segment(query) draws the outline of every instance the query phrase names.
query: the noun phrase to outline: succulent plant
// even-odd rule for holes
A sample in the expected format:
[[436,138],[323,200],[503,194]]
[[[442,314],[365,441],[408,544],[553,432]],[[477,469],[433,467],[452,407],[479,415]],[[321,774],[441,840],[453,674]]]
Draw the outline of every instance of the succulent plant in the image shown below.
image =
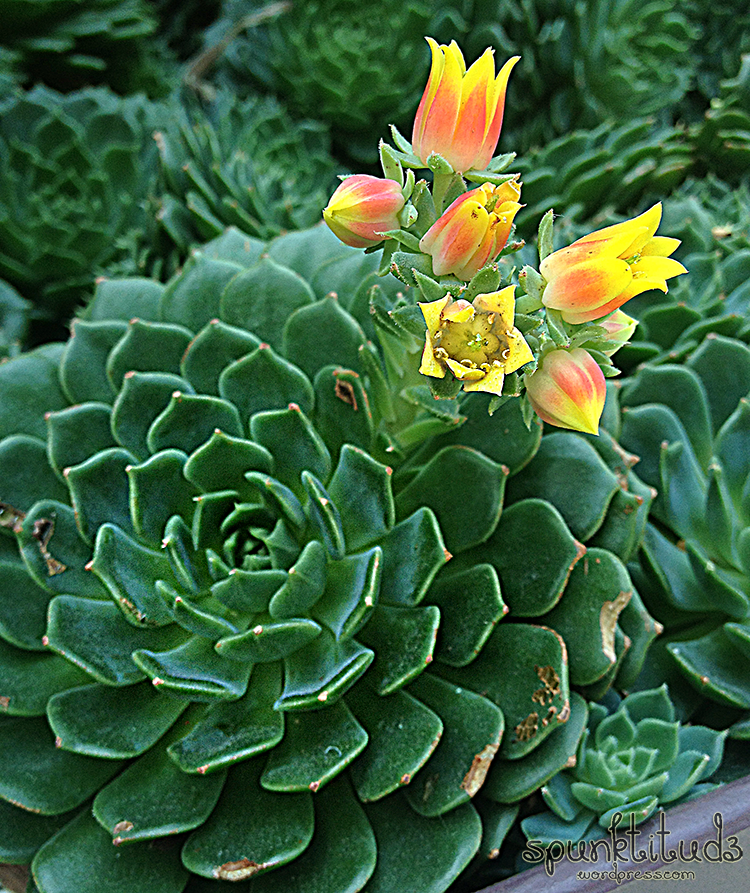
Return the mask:
[[119,92],[130,92],[141,89],[156,93],[164,92],[164,71],[169,59],[152,36],[158,24],[150,3],[145,0],[89,0],[85,3],[75,0],[1,0],[0,7],[3,23],[3,45],[17,53],[19,70],[26,85],[41,83],[65,92],[91,85],[107,85]]
[[621,813],[622,828],[645,821],[657,808],[682,802],[713,788],[705,782],[721,764],[725,734],[703,726],[683,725],[677,720],[667,687],[633,692],[608,710],[603,704],[589,704],[589,720],[579,745],[575,765],[557,774],[540,791],[550,811],[528,817],[520,823],[527,838],[542,846],[557,840],[574,842],[586,837],[605,836],[616,813]]
[[[166,286],[149,279],[103,280],[67,344],[48,344],[0,365],[0,861],[31,862],[35,883],[45,893],[75,890],[203,891],[225,878],[253,891],[444,890],[464,871],[471,872],[495,853],[517,812],[516,803],[562,769],[575,752],[589,712],[579,689],[591,697],[634,680],[658,628],[644,608],[625,567],[641,539],[651,497],[610,437],[594,447],[576,434],[526,429],[516,400],[487,415],[488,394],[440,404],[395,361],[401,344],[420,354],[394,283],[373,288],[377,259],[344,247],[322,227],[263,243],[233,229],[202,248]],[[382,355],[367,339],[374,326],[382,333]]]
[[750,613],[750,565],[747,551],[749,520],[747,509],[750,440],[747,395],[750,390],[750,348],[742,341],[710,332],[698,347],[676,362],[648,364],[623,384],[620,396],[622,423],[619,439],[625,449],[640,457],[638,475],[658,491],[637,562],[630,569],[649,610],[665,628],[664,636],[649,658],[641,685],[658,676],[668,679],[672,693],[685,716],[702,717],[721,728],[730,727],[730,738],[750,738],[750,669],[747,644]]
[[123,100],[101,87],[65,96],[40,86],[25,94],[12,94],[0,103],[0,152],[4,172],[0,186],[0,275],[35,305],[37,316],[55,319],[66,318],[76,304],[90,293],[95,277],[104,271],[108,263],[131,256],[130,242],[147,228],[145,205],[156,176],[156,149],[150,137],[149,106],[141,96]]
[[[335,145],[350,157],[377,162],[376,140],[390,122],[402,126],[417,107],[429,58],[423,35],[429,33],[430,5],[420,0],[395,0],[364,6],[354,0],[315,0],[290,9],[235,38],[220,58],[218,78],[240,93],[254,85],[281,98],[294,114],[323,121],[331,127]],[[249,11],[244,0],[224,3],[224,15],[209,33],[208,43],[216,42]]]
[[16,290],[6,283],[0,280],[0,361],[19,352],[27,330],[29,312],[31,308],[31,304],[20,296]]
[[335,184],[335,167],[329,152],[329,139],[322,124],[311,122],[295,122],[274,98],[252,98],[239,102],[227,93],[220,93],[205,112],[194,106],[170,116],[168,124],[155,135],[159,149],[164,192],[160,199],[159,220],[182,251],[221,234],[227,226],[235,226],[258,238],[267,239],[284,230],[303,229],[320,220],[320,212]]
[[[594,127],[608,119],[621,121],[664,112],[683,97],[691,83],[694,67],[692,48],[700,33],[682,9],[677,10],[667,1],[621,0],[578,3],[573,0],[494,0],[464,4],[463,11],[465,49],[472,56],[491,44],[502,57],[522,55],[514,74],[513,101],[508,107],[503,145],[522,150],[544,144],[557,136],[580,128]],[[445,10],[445,25],[436,29],[453,37],[461,22],[450,7]]]

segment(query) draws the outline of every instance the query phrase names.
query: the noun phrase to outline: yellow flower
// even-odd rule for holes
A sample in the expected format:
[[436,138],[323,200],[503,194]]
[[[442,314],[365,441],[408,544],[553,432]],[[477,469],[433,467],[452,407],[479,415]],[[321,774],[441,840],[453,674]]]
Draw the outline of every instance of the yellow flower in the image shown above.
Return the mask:
[[427,326],[426,339],[419,371],[424,375],[442,379],[448,370],[463,383],[463,391],[480,391],[501,395],[505,376],[533,360],[533,355],[521,332],[514,327],[515,287],[511,285],[499,291],[478,295],[472,303],[461,299],[454,301],[449,295],[437,301],[419,304]]
[[654,235],[661,219],[662,204],[658,203],[640,216],[587,235],[567,247],[554,252],[542,261],[539,270],[547,282],[542,299],[545,306],[561,311],[564,320],[572,324],[580,324],[605,317],[637,295],[652,288],[667,292],[666,279],[688,272],[681,263],[669,257],[680,244],[678,239]]

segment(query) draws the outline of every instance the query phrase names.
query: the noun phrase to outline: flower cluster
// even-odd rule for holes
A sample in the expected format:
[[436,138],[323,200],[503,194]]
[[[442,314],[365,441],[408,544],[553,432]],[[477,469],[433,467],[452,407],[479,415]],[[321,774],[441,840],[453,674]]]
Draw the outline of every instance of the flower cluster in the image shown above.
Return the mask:
[[[524,244],[510,241],[521,202],[522,185],[517,175],[503,173],[514,155],[493,157],[499,141],[509,76],[519,57],[509,59],[496,74],[491,48],[468,68],[456,42],[443,46],[427,37],[433,58],[429,78],[415,117],[411,144],[393,128],[395,149],[381,142],[380,153],[385,178],[361,175],[345,177],[322,214],[327,224],[342,241],[357,248],[383,248],[382,274],[392,273],[409,286],[416,286],[426,300],[417,302],[426,328],[419,373],[429,379],[435,398],[454,396],[458,390],[488,392],[497,400],[521,395],[529,411],[550,425],[597,434],[606,396],[606,375],[618,374],[610,359],[632,336],[638,322],[620,309],[628,300],[652,288],[667,292],[667,280],[686,272],[684,266],[671,257],[680,240],[655,235],[662,216],[658,203],[641,215],[590,234],[557,251],[544,251],[538,271],[525,267],[517,286],[502,278],[498,258]],[[416,181],[412,169],[429,168],[433,182]],[[524,309],[517,328],[514,322],[517,290]],[[551,249],[551,213],[544,245]],[[444,387],[445,380],[456,382],[454,389]],[[466,181],[480,184],[470,190]]]

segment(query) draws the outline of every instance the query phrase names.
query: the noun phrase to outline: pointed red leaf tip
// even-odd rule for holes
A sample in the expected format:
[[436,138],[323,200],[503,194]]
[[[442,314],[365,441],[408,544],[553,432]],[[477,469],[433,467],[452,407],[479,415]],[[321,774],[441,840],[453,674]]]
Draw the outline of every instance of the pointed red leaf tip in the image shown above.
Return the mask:
[[132,325],[136,324],[136,323],[140,322],[140,319],[138,317],[134,317],[130,319],[129,324]]
[[84,565],[84,569],[90,572],[93,568],[93,559],[92,559]]
[[328,691],[323,691],[317,696],[317,700],[321,702],[323,702],[327,701],[329,693]]
[[152,684],[156,687],[157,687],[164,684],[164,680],[159,677],[154,677],[152,681]]
[[392,475],[393,474],[393,470],[390,466],[386,466],[386,472],[388,475]]
[[409,784],[411,780],[411,775],[410,773],[406,773],[400,778],[400,783],[404,785]]
[[292,411],[301,412],[299,405],[293,402],[288,404],[288,409]]
[[57,748],[61,748],[62,746],[62,741],[61,737],[57,736],[56,735],[55,742],[55,747]]
[[312,792],[316,792],[319,788],[322,781],[318,780],[310,783],[308,787]]
[[448,550],[444,548],[443,550],[444,552],[446,562],[451,560],[453,556]]
[[205,774],[209,768],[209,765],[203,765],[205,766],[198,767],[197,772],[200,774]]
[[262,634],[263,632],[263,625],[259,625],[254,628],[253,627],[253,632],[256,636]]
[[320,500],[320,504],[323,506],[327,506],[329,504],[329,500],[326,498],[321,498]]
[[127,379],[133,378],[136,373],[134,370],[130,370],[125,373],[123,377]]
[[49,646],[49,639],[47,635],[42,636],[42,643],[44,647]]
[[181,391],[177,390],[173,392],[172,393],[172,398],[179,401],[182,397],[183,395]]
[[335,299],[333,300],[338,300],[338,293],[334,291],[330,291],[326,296],[328,298]]
[[258,349],[263,350],[270,349],[270,344],[269,344],[265,342],[261,342],[258,347]]

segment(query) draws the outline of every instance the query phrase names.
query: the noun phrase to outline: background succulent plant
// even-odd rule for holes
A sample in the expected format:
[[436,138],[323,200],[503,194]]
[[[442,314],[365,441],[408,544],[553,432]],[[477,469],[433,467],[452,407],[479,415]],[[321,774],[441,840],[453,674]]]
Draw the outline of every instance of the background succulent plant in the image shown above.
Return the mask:
[[147,226],[145,206],[156,177],[156,148],[150,138],[150,115],[154,111],[142,97],[122,99],[102,88],[62,95],[41,86],[25,94],[10,94],[0,105],[0,151],[4,172],[0,186],[0,275],[35,305],[37,316],[49,319],[65,318],[91,290],[95,277],[103,272],[109,263],[138,255],[134,247]]
[[[104,280],[69,341],[20,355],[0,367],[0,575],[0,755],[0,859],[32,863],[36,884],[47,893],[98,888],[201,891],[218,879],[252,879],[247,889],[344,890],[368,880],[366,889],[443,891],[463,872],[475,872],[498,848],[517,813],[516,803],[556,774],[574,754],[588,714],[584,698],[633,681],[657,631],[625,569],[641,538],[651,497],[611,438],[595,447],[575,434],[527,429],[513,400],[489,417],[484,395],[440,405],[406,377],[394,392],[395,350],[414,341],[394,283],[372,290],[377,259],[348,249],[319,227],[263,243],[235,230],[205,245],[166,286],[149,279]],[[384,355],[374,350],[364,330],[383,329]]]
[[119,92],[146,90],[153,94],[165,92],[166,77],[171,60],[153,36],[158,24],[152,5],[146,0],[89,0],[85,3],[75,0],[1,0],[0,9],[4,25],[1,44],[17,54],[19,72],[24,85],[42,83],[65,92],[86,86],[104,84]]
[[283,230],[301,229],[315,224],[336,182],[328,135],[323,125],[309,121],[295,122],[277,101],[270,97],[239,100],[222,91],[205,110],[194,103],[170,116],[156,136],[160,157],[164,193],[160,196],[159,221],[184,254],[190,246],[220,235],[231,224],[258,238],[267,239]]
[[611,698],[608,706],[590,703],[588,724],[579,744],[575,766],[562,771],[540,790],[550,810],[524,819],[521,824],[526,836],[544,846],[555,840],[573,841],[605,835],[615,813],[622,814],[622,831],[632,821],[640,825],[659,807],[677,803],[700,794],[713,786],[705,783],[721,763],[725,735],[703,726],[681,724],[677,719],[666,686],[632,693],[623,699]]

